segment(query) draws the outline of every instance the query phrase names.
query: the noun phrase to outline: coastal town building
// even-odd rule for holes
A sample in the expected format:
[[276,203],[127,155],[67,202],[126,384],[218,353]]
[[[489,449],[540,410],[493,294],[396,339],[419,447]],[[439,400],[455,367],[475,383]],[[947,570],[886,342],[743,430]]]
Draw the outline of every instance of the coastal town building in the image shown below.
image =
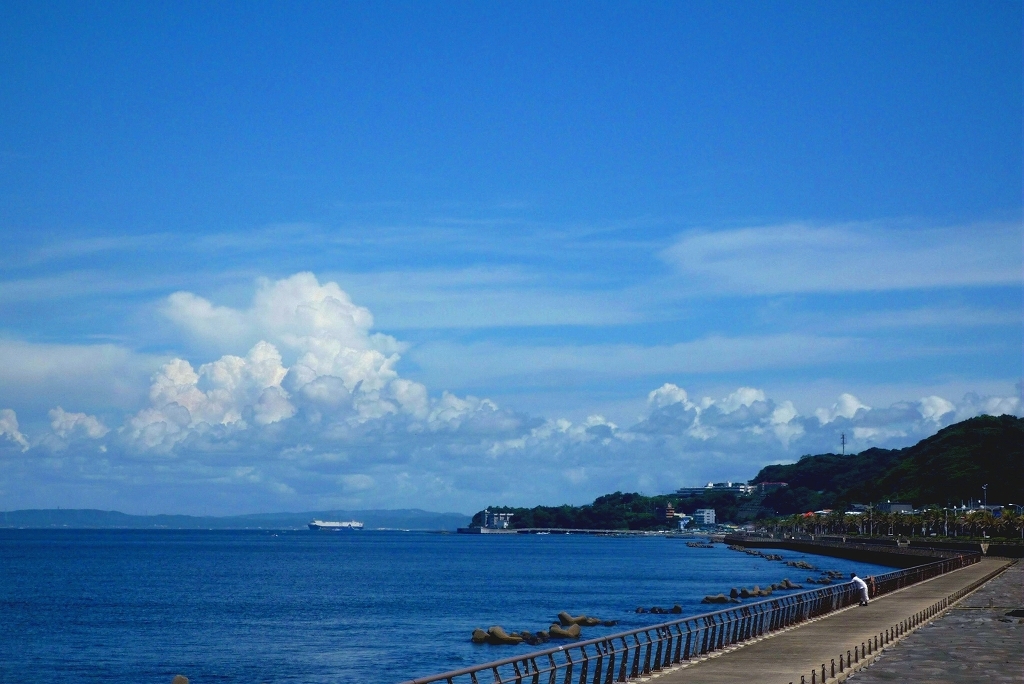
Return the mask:
[[706,525],[714,525],[716,522],[716,518],[715,509],[697,509],[693,515],[694,520],[699,524]]
[[492,512],[485,508],[484,515],[484,527],[488,529],[508,529],[514,514],[509,513]]
[[882,513],[913,513],[913,507],[911,504],[886,502],[887,503],[880,503],[875,506],[875,510]]
[[672,503],[668,503],[663,507],[659,507],[655,509],[655,513],[656,517],[664,519],[669,524],[674,524],[677,514]]

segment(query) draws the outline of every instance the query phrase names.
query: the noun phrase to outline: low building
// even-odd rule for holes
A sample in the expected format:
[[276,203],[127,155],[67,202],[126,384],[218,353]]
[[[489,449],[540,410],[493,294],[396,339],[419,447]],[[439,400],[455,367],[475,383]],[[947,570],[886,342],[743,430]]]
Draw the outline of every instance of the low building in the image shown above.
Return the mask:
[[697,509],[693,515],[694,520],[699,524],[704,525],[714,525],[716,522],[716,518],[715,509]]
[[876,511],[884,513],[913,513],[913,507],[911,504],[886,502],[887,503],[880,503],[875,506]]
[[655,516],[664,520],[672,525],[677,514],[672,504],[668,503],[665,507],[657,507],[655,510]]
[[714,483],[709,481],[704,487],[685,487],[677,490],[676,494],[682,496],[700,496],[715,493],[731,493],[739,495],[750,495],[756,487],[742,483],[724,482]]

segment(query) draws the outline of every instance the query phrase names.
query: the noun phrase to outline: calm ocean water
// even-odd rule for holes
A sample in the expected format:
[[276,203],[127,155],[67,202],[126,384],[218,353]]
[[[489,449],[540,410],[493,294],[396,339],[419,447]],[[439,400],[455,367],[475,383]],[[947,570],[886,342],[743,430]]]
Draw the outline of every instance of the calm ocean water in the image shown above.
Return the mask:
[[[665,616],[635,614],[636,606],[681,604],[688,615],[707,611],[700,598],[738,586],[766,585],[786,577],[800,582],[810,573],[724,549],[694,549],[678,539],[465,535],[363,531],[346,533],[226,531],[68,531],[0,530],[0,683],[169,683],[174,673],[186,674],[194,684],[209,682],[389,683],[504,657],[529,647],[496,647],[469,643],[472,628],[500,624],[511,630],[547,628],[561,609],[621,621],[616,628],[587,628],[586,638],[665,620]],[[805,558],[822,568],[875,574],[889,570],[879,566],[781,551],[788,558]]]

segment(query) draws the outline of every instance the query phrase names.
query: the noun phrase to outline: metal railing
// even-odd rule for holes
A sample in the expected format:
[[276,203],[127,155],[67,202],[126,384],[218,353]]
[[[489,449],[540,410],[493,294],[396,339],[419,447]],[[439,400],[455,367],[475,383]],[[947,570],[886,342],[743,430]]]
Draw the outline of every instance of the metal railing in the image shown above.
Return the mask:
[[[849,582],[695,616],[588,640],[580,641],[457,670],[407,681],[402,684],[430,684],[436,682],[451,684],[507,684],[609,684],[634,680],[710,653],[805,621],[841,609],[858,601],[858,595]],[[872,597],[892,592],[910,585],[980,561],[980,554],[963,554],[924,565],[875,576],[871,590]]]

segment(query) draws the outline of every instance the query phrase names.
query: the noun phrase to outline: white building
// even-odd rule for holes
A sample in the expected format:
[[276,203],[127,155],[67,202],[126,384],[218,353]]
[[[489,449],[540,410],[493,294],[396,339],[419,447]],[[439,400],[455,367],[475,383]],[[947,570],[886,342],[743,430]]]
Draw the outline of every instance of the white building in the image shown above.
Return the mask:
[[714,525],[716,521],[715,509],[698,509],[694,512],[693,517],[698,524],[707,525]]
[[509,513],[490,512],[488,508],[484,510],[485,518],[484,527],[490,529],[508,529],[512,518],[515,514]]

